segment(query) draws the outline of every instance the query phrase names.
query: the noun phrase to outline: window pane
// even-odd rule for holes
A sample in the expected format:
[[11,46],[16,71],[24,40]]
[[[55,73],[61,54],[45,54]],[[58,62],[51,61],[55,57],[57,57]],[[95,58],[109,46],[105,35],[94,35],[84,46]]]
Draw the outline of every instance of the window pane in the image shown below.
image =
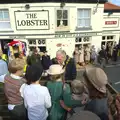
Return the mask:
[[0,29],[10,29],[11,27],[10,22],[0,22]]
[[6,10],[4,13],[4,18],[8,20],[9,20],[9,14]]
[[57,19],[60,19],[58,20],[62,19],[62,10],[57,10]]
[[105,40],[105,36],[102,36],[102,40]]
[[63,19],[67,19],[68,17],[68,11],[67,10],[63,10]]
[[84,18],[85,18],[88,17],[86,18],[90,17],[90,10],[86,10],[88,9],[84,10]]
[[85,19],[85,26],[90,26],[90,19]]
[[0,13],[0,20],[3,20],[3,14],[1,10]]
[[63,20],[63,24],[64,26],[68,26],[68,21],[67,20]]
[[85,20],[84,19],[80,19],[79,21],[78,19],[78,26],[84,27],[85,25]]
[[57,20],[57,27],[61,26],[60,25],[60,20]]
[[79,18],[78,22],[78,26],[79,26],[83,23],[80,22],[82,22]]
[[79,8],[78,12],[78,16],[79,18],[83,18],[84,17],[84,13],[82,9],[81,11]]

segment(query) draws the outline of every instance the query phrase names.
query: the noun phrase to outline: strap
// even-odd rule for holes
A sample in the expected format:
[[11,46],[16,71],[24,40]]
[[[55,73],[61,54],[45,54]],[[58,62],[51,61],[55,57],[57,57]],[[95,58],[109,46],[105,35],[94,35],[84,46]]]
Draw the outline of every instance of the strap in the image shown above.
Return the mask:
[[68,64],[71,58],[69,57],[65,63],[65,66],[64,64],[63,69],[66,68],[66,67]]

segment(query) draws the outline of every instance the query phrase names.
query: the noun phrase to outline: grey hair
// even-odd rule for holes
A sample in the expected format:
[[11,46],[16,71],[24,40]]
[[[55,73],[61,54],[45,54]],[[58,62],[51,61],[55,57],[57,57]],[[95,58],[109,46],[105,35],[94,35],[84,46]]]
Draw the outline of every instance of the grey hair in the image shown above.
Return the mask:
[[79,80],[75,80],[71,82],[71,84],[72,92],[76,94],[82,94],[84,91],[84,84]]
[[65,51],[60,49],[60,50],[57,51],[56,54],[61,54],[65,56],[66,56],[66,52]]

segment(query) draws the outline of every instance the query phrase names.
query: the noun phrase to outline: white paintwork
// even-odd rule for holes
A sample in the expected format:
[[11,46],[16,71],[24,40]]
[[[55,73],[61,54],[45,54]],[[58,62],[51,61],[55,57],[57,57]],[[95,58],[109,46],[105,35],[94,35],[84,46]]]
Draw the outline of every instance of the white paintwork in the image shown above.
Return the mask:
[[[75,43],[75,36],[77,36],[77,32],[79,34],[78,37],[84,37],[89,36],[91,40],[90,41],[91,45],[95,45],[96,47],[96,51],[97,51],[101,48],[102,36],[115,35],[114,40],[118,42],[119,38],[120,31],[120,26],[116,27],[105,27],[104,23],[106,18],[107,20],[111,19],[114,20],[115,17],[115,19],[119,19],[120,13],[115,13],[109,16],[108,15],[107,13],[104,13],[104,4],[99,4],[98,7],[97,11],[94,15],[93,12],[94,12],[96,8],[96,4],[82,4],[66,3],[64,8],[62,9],[67,9],[68,11],[68,17],[69,23],[68,21],[69,26],[67,28],[63,28],[61,33],[60,34],[65,36],[67,38],[56,36],[59,33],[55,33],[59,30],[56,26],[56,11],[57,9],[61,9],[60,7],[60,3],[24,3],[22,4],[0,4],[0,9],[9,9],[9,12],[11,24],[11,30],[3,31],[0,30],[0,39],[18,39],[27,43],[27,49],[28,47],[28,39],[45,39],[46,41],[46,47],[51,57],[54,57],[56,52],[58,49],[58,47],[56,47],[56,44],[62,42],[62,44],[67,44],[70,46],[68,47],[62,47],[71,57],[75,47],[75,44],[79,44],[80,43]],[[39,13],[40,14],[36,17],[40,19],[45,19],[49,20],[49,27],[48,31],[44,25],[43,29],[40,25],[39,27],[35,25],[35,26],[30,27],[26,26],[22,27],[19,27],[19,29],[25,29],[23,30],[17,30],[16,28],[16,20],[21,20],[26,19],[26,20],[30,20],[33,18],[26,18],[25,14],[26,12],[31,13],[35,12],[34,13],[38,14],[37,10],[38,11],[39,11],[43,10],[43,12]],[[77,9],[91,9],[91,28],[93,29],[85,30],[81,29],[78,31],[76,31],[77,23]],[[26,4],[30,4],[30,9],[25,9]],[[44,13],[44,10],[45,10],[49,11],[49,15],[47,17],[47,13]],[[68,30],[69,36],[68,38],[68,35],[64,30]],[[18,13],[15,15],[15,10]],[[15,16],[16,16],[17,19],[15,20]],[[76,33],[74,36],[73,33]],[[120,25],[120,20],[119,23]]]
[[[51,57],[51,58],[55,57],[56,53],[56,50],[57,52],[60,48],[61,49],[65,50],[67,54],[71,57],[73,57],[72,54],[73,56],[73,52],[75,48],[75,42],[74,38],[64,38],[62,39],[47,39],[46,44],[47,47],[48,45],[47,49],[48,53]],[[59,44],[62,44],[60,46],[56,46]]]

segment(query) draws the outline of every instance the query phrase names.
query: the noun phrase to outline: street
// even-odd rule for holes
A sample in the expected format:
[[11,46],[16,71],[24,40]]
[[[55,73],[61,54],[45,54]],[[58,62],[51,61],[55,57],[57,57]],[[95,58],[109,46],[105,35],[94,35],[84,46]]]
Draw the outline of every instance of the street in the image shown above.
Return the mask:
[[[112,86],[113,88],[119,92],[120,92],[120,65],[119,64],[117,65],[109,65],[104,68],[104,70],[106,73],[108,77],[109,82]],[[80,80],[81,77],[84,71],[84,69],[83,69],[77,72],[77,78],[76,79]]]
[[106,67],[104,70],[108,76],[108,78],[111,83],[111,84],[114,88],[115,89],[119,92],[120,92],[120,66],[114,66],[110,67]]

